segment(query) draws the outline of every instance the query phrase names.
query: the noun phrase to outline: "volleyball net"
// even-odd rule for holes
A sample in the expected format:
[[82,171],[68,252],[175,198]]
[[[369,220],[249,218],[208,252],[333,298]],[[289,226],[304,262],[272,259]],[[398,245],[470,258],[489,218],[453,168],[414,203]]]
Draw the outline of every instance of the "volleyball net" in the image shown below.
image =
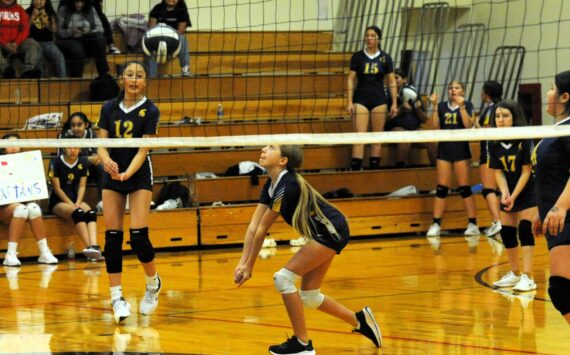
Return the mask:
[[[488,139],[492,131],[440,133],[409,133],[353,134],[352,122],[346,108],[346,82],[351,54],[363,48],[364,29],[373,24],[383,29],[382,49],[392,56],[395,68],[402,68],[408,73],[409,79],[423,97],[438,91],[442,100],[446,99],[446,86],[452,79],[466,83],[466,99],[472,101],[476,109],[481,106],[480,91],[485,80],[498,80],[505,89],[504,98],[519,100],[528,118],[534,125],[549,124],[553,121],[545,112],[544,94],[557,72],[565,70],[570,47],[564,36],[570,28],[570,3],[562,0],[544,2],[459,0],[436,2],[413,0],[319,0],[315,1],[243,0],[206,1],[186,2],[191,23],[184,35],[189,45],[189,76],[183,75],[180,60],[175,58],[160,66],[158,76],[148,81],[147,96],[157,104],[161,112],[160,140],[151,141],[154,147],[232,146],[266,142],[281,135],[297,135],[283,140],[309,144],[337,144],[454,139],[467,133],[469,140]],[[0,129],[2,133],[17,132],[28,142],[20,141],[21,146],[56,146],[50,139],[57,137],[62,125],[73,112],[83,111],[96,126],[103,101],[91,99],[93,79],[99,75],[93,59],[86,59],[81,78],[53,78],[53,63],[45,59],[42,79],[1,79],[0,84]],[[148,23],[149,13],[159,1],[132,1],[106,0],[102,8],[111,24],[114,43],[122,54],[106,54],[111,76],[116,76],[119,66],[129,60],[146,60],[140,49],[140,39]],[[68,57],[68,67],[81,64]],[[20,4],[26,9],[32,2],[23,0]],[[543,131],[532,129],[529,134],[541,135]],[[63,1],[52,1],[55,11]],[[148,141],[136,140],[135,144],[152,144]]]

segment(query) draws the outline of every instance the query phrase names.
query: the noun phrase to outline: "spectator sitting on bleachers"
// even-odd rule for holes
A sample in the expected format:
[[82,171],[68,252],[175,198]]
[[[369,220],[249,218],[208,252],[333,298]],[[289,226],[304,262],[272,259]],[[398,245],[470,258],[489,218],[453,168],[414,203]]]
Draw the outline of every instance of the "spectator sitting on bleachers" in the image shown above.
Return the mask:
[[[0,222],[8,226],[8,239],[6,255],[2,265],[7,266],[20,266],[21,263],[17,256],[17,251],[18,243],[23,233],[23,229],[26,222],[29,222],[32,233],[37,242],[40,253],[37,263],[48,264],[58,264],[58,259],[53,256],[48,246],[41,210],[39,206],[34,202],[29,202],[21,203],[18,202],[0,206]],[[4,148],[0,154],[11,154],[20,153],[21,149],[17,147]],[[19,139],[19,135],[11,133],[3,136],[2,139],[7,139],[14,140]]]
[[29,26],[29,19],[24,9],[18,4],[16,0],[0,0],[0,72],[2,72],[4,78],[15,78],[15,71],[10,60],[15,57],[23,57],[23,62],[21,78],[39,78],[41,73],[39,69],[39,65],[41,60],[41,49],[39,44],[29,36],[30,31]]
[[[186,28],[191,27],[191,23],[188,12],[188,9],[184,0],[162,0],[162,2],[156,5],[151,11],[149,17],[149,28],[152,28],[159,23],[163,23],[175,29],[180,35],[180,40],[181,44],[179,56],[180,65],[182,69],[181,76],[190,76],[190,72],[189,65],[190,61],[189,56],[189,47],[185,35]],[[149,71],[149,77],[153,78],[157,76],[158,70],[158,64],[149,56],[145,56],[145,64]]]
[[55,70],[55,76],[60,78],[68,76],[65,64],[65,58],[62,52],[56,45],[54,41],[54,35],[57,31],[57,17],[50,0],[33,0],[32,4],[26,10],[30,20],[30,36],[40,44],[43,56],[48,59],[53,63]]
[[[93,139],[99,138],[92,128],[92,124],[88,117],[82,112],[74,112],[69,117],[67,121],[63,124],[61,132],[58,136],[58,140],[66,136],[72,135],[78,138]],[[82,148],[79,155],[88,159],[89,163],[89,171],[88,182],[94,182],[97,184],[98,194],[98,200],[97,209],[101,211],[102,191],[102,187],[104,171],[103,166],[97,153],[97,148]],[[64,149],[58,149],[57,154],[59,156],[64,154]]]
[[110,54],[121,54],[120,50],[115,46],[111,26],[106,16],[103,12],[102,8],[102,4],[103,0],[94,0],[93,5],[98,15],[103,27],[105,40]]
[[70,77],[82,77],[84,65],[88,56],[94,57],[99,78],[107,75],[109,71],[109,67],[106,56],[106,44],[103,35],[103,26],[92,4],[92,0],[68,0],[62,2],[58,11],[58,30],[57,35],[59,39],[57,42],[58,47],[63,51],[67,61]]
[[[397,103],[398,101],[399,112],[397,116],[392,118],[388,118],[385,125],[385,131],[412,131],[420,129],[421,124],[425,123],[428,119],[427,110],[421,99],[419,94],[412,86],[408,85],[407,74],[404,70],[399,68],[395,70],[395,75],[398,92]],[[411,143],[399,143],[397,148],[396,167],[399,168],[405,167],[411,145]],[[431,165],[435,165],[436,159],[437,144],[433,143],[425,143],[421,144],[428,150],[428,155]],[[416,93],[416,98],[412,100],[407,97],[404,93],[404,88]],[[390,92],[387,89],[387,97],[390,98]],[[390,99],[386,100],[390,103]]]

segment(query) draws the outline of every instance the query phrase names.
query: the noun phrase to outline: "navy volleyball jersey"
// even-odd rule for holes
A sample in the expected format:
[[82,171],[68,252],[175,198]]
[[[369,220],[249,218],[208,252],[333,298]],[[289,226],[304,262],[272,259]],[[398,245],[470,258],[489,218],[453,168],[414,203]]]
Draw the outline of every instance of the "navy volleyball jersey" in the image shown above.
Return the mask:
[[[537,197],[538,207],[541,220],[544,220],[547,214],[555,204],[564,189],[570,178],[570,136],[562,136],[564,137],[546,138],[538,143],[532,155],[532,160],[535,170],[535,182]],[[570,116],[556,125],[570,125]],[[570,213],[566,215],[565,223],[570,222]]]
[[[466,128],[463,123],[460,112],[459,106],[452,108],[449,102],[440,102],[438,105],[438,111],[440,127],[442,129],[461,129]],[[473,105],[470,101],[465,101],[465,108],[469,115],[472,115],[474,110]]]
[[[293,216],[296,208],[299,202],[300,194],[300,189],[294,173],[286,171],[279,178],[275,187],[271,189],[271,179],[267,180],[262,190],[259,203],[269,206],[269,208],[281,215],[288,225],[293,225]],[[335,237],[346,239],[343,243],[344,244],[338,251],[346,244],[348,237],[348,228],[344,216],[333,206],[319,202],[319,206],[324,214],[333,225],[340,236]],[[325,225],[315,216],[310,219],[311,230],[315,239],[320,240],[324,233],[329,234]]]
[[[521,141],[495,141],[489,143],[489,167],[493,169],[499,169],[503,171],[506,179],[509,191],[512,193],[514,190],[522,173],[523,165],[531,165],[531,157],[534,146],[532,140],[523,140]],[[534,188],[534,180],[532,175],[521,193],[522,196],[524,193],[533,192]]]
[[[470,159],[471,155],[468,141],[461,141],[459,142],[439,142],[438,147],[438,159],[452,162]],[[438,103],[438,110],[440,129],[461,129],[466,128],[464,125],[462,120],[459,106],[452,108],[447,101]],[[472,115],[473,111],[473,106],[471,102],[465,100],[465,108],[469,115]]]
[[376,95],[380,94],[385,95],[384,80],[385,75],[394,72],[393,61],[389,54],[382,51],[379,51],[374,57],[370,57],[364,50],[361,50],[352,55],[350,63],[350,70],[356,72],[357,76],[357,84],[355,90],[355,95],[368,95],[366,94]]
[[[145,135],[153,135],[158,133],[159,110],[152,101],[144,97],[135,105],[127,109],[121,104],[117,105],[116,99],[108,101],[102,106],[99,123],[99,127],[108,131],[109,138],[141,138]],[[138,151],[138,148],[108,148],[111,159],[117,163],[119,167],[119,172],[125,172]],[[152,175],[150,154],[141,167],[130,179],[141,176]]]
[[484,128],[495,127],[495,115],[496,107],[494,103],[491,103],[485,107],[479,117],[479,122],[480,127]]
[[[88,177],[89,163],[87,157],[79,157],[74,164],[69,164],[64,160],[64,156],[60,155],[53,159],[49,169],[48,176],[51,178],[59,178],[60,186],[67,196],[74,202],[77,198],[77,194],[81,177]],[[52,196],[56,193],[52,191]]]

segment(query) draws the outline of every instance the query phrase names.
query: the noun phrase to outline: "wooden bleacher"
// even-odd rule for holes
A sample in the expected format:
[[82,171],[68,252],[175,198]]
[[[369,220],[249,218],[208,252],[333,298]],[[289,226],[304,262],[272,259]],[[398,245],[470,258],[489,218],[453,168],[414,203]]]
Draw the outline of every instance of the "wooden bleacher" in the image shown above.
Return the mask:
[[[186,34],[190,44],[192,72],[199,76],[188,78],[162,78],[149,80],[147,96],[159,105],[161,112],[160,136],[209,137],[239,135],[293,133],[336,133],[353,131],[352,123],[345,111],[345,82],[350,54],[331,52],[333,38],[330,32],[260,32],[190,32]],[[223,177],[199,180],[194,178],[196,172],[207,171],[222,175],[228,167],[245,160],[258,161],[259,147],[201,149],[155,150],[152,154],[156,183],[152,192],[155,200],[166,179],[181,182],[191,190],[194,207],[168,211],[151,212],[150,226],[154,247],[199,247],[212,245],[241,243],[255,204],[266,177],[261,177],[259,186],[252,186],[249,177]],[[401,198],[388,198],[383,195],[411,183],[424,192],[434,189],[436,172],[434,167],[353,172],[339,171],[350,165],[350,146],[306,146],[305,151],[304,177],[322,193],[344,187],[352,191],[357,197],[333,201],[349,217],[353,237],[399,233],[425,232],[431,223],[433,195],[425,194]],[[65,118],[72,112],[82,110],[95,122],[102,103],[88,103],[90,78],[76,79],[0,80],[0,130],[17,132],[24,138],[56,138],[57,129],[19,130],[28,117],[47,112],[62,112]],[[63,254],[70,239],[74,239],[78,250],[80,245],[70,224],[48,215],[45,219],[50,246],[56,254]],[[461,198],[451,194],[443,223],[443,229],[465,228],[466,219]],[[270,231],[270,236],[280,240],[296,238],[296,233],[280,219]],[[21,257],[37,256],[36,244],[28,229],[19,247]],[[483,199],[476,195],[478,216],[481,225],[487,224],[489,219]],[[393,165],[395,145],[385,145],[382,154],[383,165]],[[410,164],[428,164],[424,149],[411,152]],[[97,201],[96,188],[90,185],[85,200],[93,206]],[[112,67],[123,62],[132,55],[109,56]],[[184,115],[193,119],[201,118],[201,124],[176,124]],[[224,104],[224,123],[216,123],[218,102]],[[99,218],[99,243],[103,245],[104,233],[103,219]],[[180,71],[175,59],[166,69],[174,74]],[[46,166],[55,150],[46,148],[44,162]],[[477,170],[472,169],[472,184],[479,182]],[[470,146],[477,157],[479,145],[475,143]],[[6,248],[6,240],[0,237],[0,249]],[[211,207],[215,201],[222,201],[225,206]],[[0,235],[5,235],[6,227],[0,225]],[[122,40],[116,40],[117,45],[124,51]],[[123,248],[128,249],[127,237]]]

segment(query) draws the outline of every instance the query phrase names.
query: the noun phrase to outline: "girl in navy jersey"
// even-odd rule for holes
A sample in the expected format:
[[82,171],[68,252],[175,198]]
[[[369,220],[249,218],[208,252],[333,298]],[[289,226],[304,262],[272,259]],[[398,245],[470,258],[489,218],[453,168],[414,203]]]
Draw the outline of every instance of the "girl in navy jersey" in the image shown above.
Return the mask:
[[[99,138],[93,129],[92,124],[86,114],[80,111],[78,111],[71,114],[68,119],[63,125],[58,138],[62,138],[67,135],[77,137],[75,138],[94,139]],[[99,202],[102,198],[102,184],[104,173],[103,166],[95,148],[87,147],[80,149],[79,156],[88,158],[89,164],[88,182],[95,182],[97,185]],[[102,205],[100,201],[97,205],[97,210],[102,211]],[[57,155],[61,155],[64,154],[63,149],[58,149]]]
[[[345,216],[334,206],[327,201],[294,170],[302,165],[303,157],[302,151],[299,146],[289,145],[268,145],[262,149],[259,163],[267,170],[270,178],[262,189],[260,202],[257,206],[246,233],[242,256],[234,274],[234,280],[239,286],[251,278],[254,265],[268,230],[280,215],[302,235],[306,236],[309,240],[284,267],[274,274],[275,287],[281,294],[294,330],[294,336],[282,344],[269,347],[270,354],[315,354],[313,346],[307,335],[303,306],[320,310],[343,320],[355,327],[355,331],[364,335],[373,341],[376,346],[381,346],[381,334],[372,312],[368,307],[355,313],[319,291],[320,287],[335,255],[340,253],[349,241],[349,229]],[[295,283],[301,278],[301,291],[298,293]]]
[[[392,58],[379,47],[383,32],[376,26],[369,26],[365,32],[365,48],[352,56],[350,64],[350,70],[347,82],[348,113],[354,118],[354,125],[357,132],[368,132],[369,123],[373,132],[383,131],[388,113],[385,86],[387,80],[391,96],[390,117],[395,117],[398,113],[397,95],[398,95]],[[364,153],[364,145],[353,145],[351,166],[352,170],[361,170]],[[378,169],[380,162],[381,144],[372,144],[370,153],[369,168]]]
[[[480,141],[480,152],[479,167],[482,185],[483,185],[482,194],[486,201],[493,223],[484,233],[489,237],[496,235],[501,229],[501,225],[499,211],[499,203],[496,192],[497,186],[495,180],[495,176],[493,169],[489,168],[489,159],[487,146],[491,143],[487,141]],[[496,81],[486,81],[483,86],[481,93],[481,97],[484,107],[478,118],[475,122],[477,128],[487,128],[495,126],[495,111],[496,105],[501,99],[503,91],[501,84]]]
[[[397,101],[399,106],[399,110],[398,115],[388,120],[385,125],[385,131],[411,131],[420,129],[421,124],[428,120],[427,110],[415,88],[407,83],[407,73],[399,68],[395,70],[395,75],[398,91]],[[395,166],[399,168],[405,167],[408,154],[412,144],[410,143],[398,143],[397,154]],[[436,149],[437,145],[434,143],[424,143],[421,145],[428,150],[428,156],[431,164],[435,164],[436,158]],[[416,93],[416,99],[412,100],[407,98],[404,92],[408,90]]]
[[[534,220],[534,233],[545,233],[550,255],[550,274],[548,290],[552,303],[570,325],[570,216],[566,214],[570,206],[570,136],[566,135],[555,138],[545,138],[538,143],[532,156],[535,169],[535,176],[537,200],[539,213]],[[570,71],[564,71],[555,76],[554,83],[547,93],[547,112],[555,118],[557,125],[570,125]]]
[[[21,238],[25,224],[29,222],[30,228],[37,242],[40,253],[40,255],[37,261],[42,264],[58,264],[58,259],[54,257],[49,248],[47,242],[45,227],[43,221],[41,209],[37,203],[33,202],[26,202],[22,203],[17,202],[0,206],[0,222],[8,226],[8,238],[7,249],[3,265],[13,267],[22,265],[17,256],[17,250],[19,239]],[[1,154],[15,154],[23,151],[18,147],[9,147],[2,149]],[[20,138],[18,134],[12,133],[3,135],[2,139],[16,140]]]
[[[437,161],[437,180],[436,197],[434,203],[433,223],[430,227],[427,234],[428,237],[438,237],[441,229],[441,219],[444,211],[451,181],[452,171],[455,171],[459,192],[463,199],[468,218],[468,225],[464,233],[467,236],[476,236],[480,234],[477,224],[475,202],[472,194],[470,182],[470,170],[471,154],[468,142],[440,142],[438,146]],[[436,92],[430,96],[430,102],[434,108],[432,118],[434,129],[461,129],[473,127],[473,103],[464,100],[464,84],[453,80],[448,86],[449,101],[438,103],[438,96]]]
[[[523,140],[499,141],[489,142],[488,148],[489,158],[489,168],[493,170],[501,193],[501,220],[502,228],[500,232],[501,238],[505,247],[511,270],[499,280],[492,284],[496,287],[510,287],[517,292],[524,292],[536,289],[536,285],[532,277],[532,264],[534,248],[534,237],[532,233],[532,219],[536,213],[536,201],[534,183],[532,173],[531,156],[533,148],[532,139]],[[495,115],[496,127],[518,127],[527,125],[522,109],[518,103],[510,100],[504,100],[497,104]],[[522,259],[522,271],[519,265],[518,240],[520,240]]]
[[[48,175],[50,179],[52,189],[49,202],[49,210],[57,216],[72,221],[79,236],[84,243],[86,247],[82,252],[89,259],[96,261],[103,260],[100,247],[97,243],[97,213],[83,200],[85,195],[89,165],[88,158],[80,156],[80,148],[63,148],[64,154],[59,155],[52,160]],[[74,135],[63,137],[66,138],[75,138]]]
[[[104,217],[106,230],[105,235],[105,260],[110,283],[110,289],[115,321],[119,322],[130,315],[130,304],[123,299],[121,286],[123,231],[123,222],[127,195],[129,199],[130,211],[130,227],[129,231],[131,248],[137,256],[143,267],[147,282],[146,293],[140,304],[140,314],[149,315],[156,309],[161,288],[161,281],[158,275],[154,259],[154,250],[149,238],[148,227],[152,194],[153,174],[148,148],[99,148],[98,154],[104,166],[103,195]],[[155,104],[143,95],[147,84],[147,72],[142,64],[133,61],[126,63],[120,77],[120,83],[124,88],[118,98],[106,102],[102,107],[99,123],[101,138],[129,138],[156,137],[159,118],[159,111]]]

